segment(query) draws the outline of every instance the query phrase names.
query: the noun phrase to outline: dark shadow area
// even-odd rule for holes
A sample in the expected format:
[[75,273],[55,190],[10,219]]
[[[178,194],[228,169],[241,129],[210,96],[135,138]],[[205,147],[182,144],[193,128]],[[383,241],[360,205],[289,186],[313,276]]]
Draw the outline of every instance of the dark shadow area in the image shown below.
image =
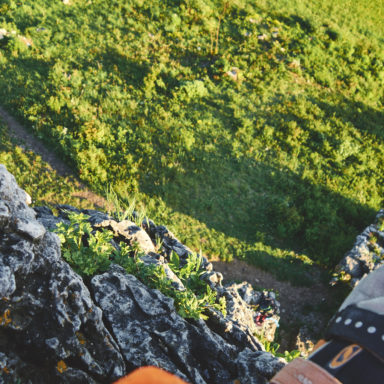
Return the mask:
[[[13,58],[11,62],[12,66],[7,68],[0,76],[0,101],[2,106],[7,108],[18,121],[24,123],[29,129],[31,126],[31,119],[27,119],[26,114],[22,112],[31,104],[30,100],[38,100],[45,96],[45,82],[48,78],[51,67],[51,63],[29,57],[20,56]],[[35,111],[37,116],[39,111]],[[44,115],[39,117],[44,119]]]
[[[135,126],[135,130],[146,129],[149,125],[154,132],[152,142],[142,141],[147,145],[152,145],[158,156],[147,161],[144,154],[139,183],[141,192],[153,197],[161,197],[170,208],[195,218],[208,226],[226,235],[250,244],[259,242],[273,247],[305,253],[313,260],[330,267],[334,266],[352,245],[357,234],[373,220],[375,212],[370,208],[313,183],[286,169],[278,168],[264,162],[257,162],[244,157],[234,158],[231,139],[220,141],[220,137],[213,133],[214,127],[197,133],[197,142],[208,143],[215,139],[214,150],[210,152],[200,149],[195,145],[193,149],[184,153],[182,144],[176,143],[177,161],[173,161],[172,168],[165,165],[161,158],[173,150],[172,132],[168,134],[156,117],[138,116],[137,121],[146,119],[142,127]],[[36,99],[32,105],[44,106],[45,79],[49,76],[50,64],[27,58],[15,58],[12,63],[21,68],[22,77],[13,75],[12,68],[2,76],[7,78],[7,87],[0,87],[0,100],[19,117],[31,115],[24,98]],[[99,57],[106,71],[113,71],[115,66],[126,83],[139,88],[150,68],[132,62],[115,51],[111,50]],[[214,115],[225,131],[225,138],[235,134],[241,122],[228,95],[223,95],[220,100],[212,96],[204,102],[204,113]],[[58,124],[75,130],[83,123],[74,114],[74,109],[63,107],[59,113],[47,111],[50,124]],[[308,124],[307,130],[311,129],[309,122],[289,114],[290,110],[278,110],[271,108],[258,115],[278,131],[280,122],[291,118],[303,125]],[[354,124],[362,129],[365,121],[361,114],[351,115],[354,104],[347,108],[330,106],[324,102],[313,100],[327,115],[338,114],[348,121],[353,118]],[[77,147],[71,141],[67,143],[56,143],[55,149],[65,150],[66,161],[75,164]],[[202,108],[197,99],[187,106],[193,116],[185,115],[192,122],[198,107]],[[372,117],[377,123],[383,114],[371,110]],[[115,153],[117,163],[125,162],[120,153]],[[36,110],[36,118],[44,121],[45,115]],[[268,264],[268,252],[258,254]],[[280,150],[286,151],[284,137],[280,144]],[[7,96],[10,89],[13,93],[10,101]],[[153,112],[155,116],[157,104],[153,104]],[[373,123],[367,129],[376,129]],[[46,139],[52,145],[52,136]],[[117,175],[111,173],[109,181]],[[287,263],[295,262],[287,257]],[[31,126],[31,120],[27,120],[27,125]],[[127,142],[133,147],[137,143]],[[309,149],[311,144],[305,143]],[[112,146],[108,151],[116,149]],[[181,124],[176,127],[184,128]]]
[[384,140],[384,111],[372,108],[363,103],[342,98],[343,99],[337,100],[337,105],[318,100],[314,101],[320,108],[326,111],[330,115],[334,115],[346,123],[351,123],[354,127],[363,132],[366,132],[377,137],[378,138]]
[[307,33],[314,33],[316,29],[314,25],[308,20],[298,15],[294,14],[288,15],[289,16],[279,13],[278,12],[278,17],[280,21],[291,27],[296,27],[294,26],[299,25],[301,29]]
[[104,70],[108,73],[116,73],[128,86],[131,85],[138,88],[142,86],[144,79],[150,71],[150,66],[146,64],[140,64],[134,61],[123,55],[114,48],[108,48],[99,56],[95,57],[95,60],[101,62]]
[[[141,190],[150,196],[159,196],[173,209],[196,218],[211,228],[248,243],[261,242],[270,246],[305,253],[312,259],[324,265],[334,266],[352,245],[357,234],[374,219],[375,211],[318,185],[314,185],[288,170],[282,170],[261,162],[256,162],[245,159],[237,160],[194,151],[194,156],[198,159],[204,159],[204,164],[200,163],[198,167],[188,167],[182,174],[174,169],[169,170],[163,183],[154,188],[153,180],[148,179],[141,183]],[[259,252],[257,256],[263,258],[267,268],[273,268],[273,259],[268,260],[268,254],[263,255]]]
[[[140,179],[140,190],[150,196],[162,198],[169,207],[197,219],[209,227],[232,237],[248,243],[260,242],[270,246],[306,254],[313,260],[330,267],[336,265],[343,255],[353,244],[356,236],[374,219],[375,210],[329,189],[321,184],[324,180],[315,183],[300,176],[300,171],[294,173],[288,169],[278,168],[266,162],[257,162],[246,157],[234,158],[231,140],[219,142],[215,140],[215,150],[209,153],[197,148],[178,157],[178,165],[167,168],[159,162],[155,167],[157,172]],[[274,127],[274,137],[278,150],[289,153],[292,149],[286,139],[288,128],[287,122],[296,122],[298,127],[308,134],[308,139],[301,144],[306,153],[300,157],[301,168],[322,166],[323,175],[330,179],[340,177],[345,168],[343,163],[332,164],[332,159],[324,153],[321,164],[311,162],[310,153],[319,153],[321,144],[331,133],[314,126],[313,122],[317,120],[325,126],[336,111],[319,99],[305,99],[305,114],[302,100],[296,101],[296,96],[292,96],[284,105],[284,99],[273,99],[270,106],[258,112],[258,119],[264,119],[265,125]],[[231,106],[231,100],[226,100],[224,95],[217,103],[213,97],[204,101],[206,110],[215,116],[230,134],[235,133],[241,124]],[[202,143],[210,143],[213,139],[208,131],[200,139]],[[355,117],[358,129],[364,120],[360,111]],[[366,117],[379,120],[381,116],[372,114]],[[339,137],[330,137],[328,141],[340,141]],[[339,114],[345,113],[347,120],[349,112],[344,112],[340,109]]]
[[[63,146],[58,140],[51,136],[51,132],[45,132],[56,125],[62,125],[70,129],[80,122],[74,114],[72,110],[65,105],[61,108],[60,113],[51,113],[50,109],[46,102],[46,97],[49,92],[47,88],[48,81],[53,63],[48,62],[21,55],[12,59],[12,67],[10,67],[0,75],[0,105],[6,108],[17,120],[20,123],[46,144],[48,151],[65,160],[72,172],[77,175],[79,171],[76,163],[75,154],[68,150],[72,144],[68,141],[67,151],[63,151]],[[35,107],[41,100],[39,108]],[[36,125],[32,122],[38,121]],[[35,129],[38,124],[39,128]]]

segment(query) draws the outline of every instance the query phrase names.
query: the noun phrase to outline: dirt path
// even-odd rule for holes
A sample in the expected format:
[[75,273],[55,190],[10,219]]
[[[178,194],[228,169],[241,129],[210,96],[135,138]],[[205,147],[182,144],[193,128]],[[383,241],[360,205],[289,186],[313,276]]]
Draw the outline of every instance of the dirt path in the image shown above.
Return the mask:
[[279,341],[283,350],[300,349],[304,354],[308,353],[319,338],[333,313],[330,308],[338,306],[337,297],[333,288],[318,281],[320,279],[314,279],[312,287],[302,287],[294,286],[288,282],[278,280],[270,273],[248,264],[240,260],[234,260],[229,263],[218,261],[212,261],[215,270],[222,273],[224,277],[224,283],[231,280],[238,281],[247,281],[255,287],[260,287],[264,289],[271,289],[277,292],[281,308],[280,319],[281,325]]
[[[217,261],[213,261],[215,269],[223,274],[225,280],[233,280],[248,281],[254,286],[270,289],[278,292],[281,309],[281,323],[284,324],[284,329],[280,331],[280,337],[283,349],[291,349],[296,348],[297,335],[300,334],[301,340],[299,347],[304,351],[310,349],[314,340],[325,326],[330,317],[329,313],[323,316],[319,308],[335,301],[329,287],[315,281],[312,287],[295,287],[287,282],[279,281],[272,274],[238,260],[228,263]],[[77,179],[71,170],[62,159],[19,123],[0,106],[0,118],[8,125],[10,134],[14,138],[20,143],[23,148],[30,150],[41,156],[43,160],[47,163],[62,176],[69,176],[76,180],[78,188],[74,195],[88,200],[99,208],[105,208],[107,204],[106,200],[93,192]]]
[[234,260],[229,263],[218,261],[212,261],[215,270],[222,273],[225,279],[230,280],[246,280],[254,286],[274,290],[278,293],[281,304],[281,310],[287,322],[291,322],[291,320],[296,318],[295,312],[302,311],[303,307],[308,306],[308,304],[317,305],[331,300],[329,288],[316,281],[311,287],[302,287],[294,286],[288,282],[278,280],[270,273],[248,264],[240,260]]
[[107,203],[103,197],[98,195],[93,192],[76,177],[73,172],[59,156],[50,149],[39,139],[31,133],[8,113],[5,109],[0,106],[0,118],[8,127],[10,136],[14,138],[19,143],[22,148],[32,151],[38,155],[53,169],[61,176],[67,177],[69,176],[75,180],[78,189],[73,196],[88,200],[96,207],[101,209],[106,207]]
[[52,168],[56,170],[59,175],[64,176],[70,176],[72,173],[68,166],[52,151],[47,148],[41,141],[33,135],[24,127],[18,122],[6,111],[0,106],[0,116],[3,121],[7,124],[9,128],[9,132],[12,137],[22,142],[24,148],[32,151],[41,156],[42,159],[49,164]]

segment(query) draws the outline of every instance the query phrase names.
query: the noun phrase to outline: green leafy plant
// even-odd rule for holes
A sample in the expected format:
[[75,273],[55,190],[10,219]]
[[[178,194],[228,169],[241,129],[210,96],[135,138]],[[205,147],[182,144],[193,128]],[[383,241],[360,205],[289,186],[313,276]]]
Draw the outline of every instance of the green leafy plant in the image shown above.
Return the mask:
[[288,363],[289,362],[298,357],[300,357],[300,351],[296,350],[289,351],[279,352],[280,345],[278,343],[274,342],[270,342],[258,336],[258,337],[263,344],[266,352],[268,352],[277,357],[281,357],[285,359]]
[[225,315],[225,298],[218,299],[216,292],[200,279],[201,273],[201,256],[193,254],[187,260],[184,266],[180,266],[179,260],[176,254],[171,257],[172,261],[170,265],[172,269],[185,285],[186,289],[181,291],[174,288],[165,273],[164,268],[160,265],[145,265],[139,256],[143,255],[137,245],[120,242],[118,250],[111,243],[114,234],[109,230],[95,231],[87,220],[88,216],[81,213],[68,212],[69,225],[62,223],[57,224],[55,231],[61,240],[63,258],[73,267],[75,271],[84,276],[92,276],[106,271],[112,262],[121,265],[129,273],[134,275],[151,288],[158,289],[164,294],[174,299],[176,309],[182,317],[197,319],[207,319],[205,312],[210,307],[220,310]]
[[[179,278],[186,288],[195,294],[195,298],[189,296],[189,305],[187,306],[189,311],[197,311],[199,307],[203,306],[216,308],[226,316],[226,305],[224,297],[217,299],[217,293],[211,289],[209,285],[202,280],[201,277],[205,272],[201,267],[202,259],[201,255],[196,253],[190,254],[186,260],[183,266],[181,266],[179,256],[173,251],[170,256],[170,261],[168,265]],[[203,309],[200,314],[200,317],[205,318]]]
[[70,223],[68,226],[63,223],[58,223],[55,231],[59,236],[62,246],[62,256],[73,267],[75,271],[83,275],[90,276],[106,271],[110,264],[110,257],[113,253],[116,250],[110,242],[114,234],[110,231],[104,230],[94,232],[92,226],[87,220],[89,217],[81,213],[68,212],[68,216]]
[[204,287],[206,285],[200,278],[204,272],[201,268],[202,259],[201,255],[194,253],[190,254],[186,260],[183,266],[181,266],[180,259],[176,252],[171,252],[169,264],[171,268],[177,275],[183,283],[185,285],[192,288],[197,289]]

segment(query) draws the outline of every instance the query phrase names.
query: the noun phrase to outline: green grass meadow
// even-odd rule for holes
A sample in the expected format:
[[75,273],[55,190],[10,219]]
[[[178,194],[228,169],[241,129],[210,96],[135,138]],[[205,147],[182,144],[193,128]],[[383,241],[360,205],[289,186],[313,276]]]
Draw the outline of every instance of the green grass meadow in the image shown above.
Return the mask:
[[13,174],[21,187],[26,190],[31,197],[33,205],[39,206],[40,205],[54,206],[56,204],[70,204],[80,208],[88,209],[92,209],[96,208],[94,204],[83,198],[78,196],[78,192],[82,189],[78,181],[72,177],[65,177],[61,176],[47,163],[38,155],[31,151],[25,148],[25,143],[12,137],[9,133],[9,128],[0,120],[0,164],[4,164],[9,172]]
[[[0,29],[8,31],[0,41],[0,103],[65,159],[80,179],[101,195],[111,186],[124,202],[136,198],[154,221],[166,225],[192,248],[225,260],[239,257],[296,283],[311,283],[310,270],[313,263],[330,272],[351,246],[357,234],[372,221],[384,198],[384,50],[383,5],[380,0],[305,1],[295,0],[261,1],[241,0],[152,0],[71,0],[70,5],[46,0],[21,1],[1,0],[0,5]],[[46,190],[71,187],[48,183]],[[23,183],[24,172],[16,171]]]

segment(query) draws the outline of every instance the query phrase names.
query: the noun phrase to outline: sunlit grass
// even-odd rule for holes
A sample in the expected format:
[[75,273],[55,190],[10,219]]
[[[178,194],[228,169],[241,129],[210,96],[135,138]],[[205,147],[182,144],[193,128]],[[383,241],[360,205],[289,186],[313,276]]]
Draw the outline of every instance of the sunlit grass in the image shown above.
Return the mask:
[[[135,200],[147,207],[148,216],[168,226],[193,249],[201,248],[210,256],[229,260],[233,257],[244,258],[282,276],[285,269],[306,271],[304,259],[330,269],[335,265],[382,204],[384,194],[382,176],[384,170],[383,119],[384,60],[381,1],[304,2],[297,0],[283,0],[276,2],[233,1],[225,2],[191,0],[179,1],[73,1],[71,6],[44,0],[26,1],[21,4],[8,0],[0,6],[0,27],[9,31],[0,42],[0,102],[20,118],[63,157],[79,177],[102,194],[110,185],[121,199]],[[27,47],[24,36],[34,43]]]

